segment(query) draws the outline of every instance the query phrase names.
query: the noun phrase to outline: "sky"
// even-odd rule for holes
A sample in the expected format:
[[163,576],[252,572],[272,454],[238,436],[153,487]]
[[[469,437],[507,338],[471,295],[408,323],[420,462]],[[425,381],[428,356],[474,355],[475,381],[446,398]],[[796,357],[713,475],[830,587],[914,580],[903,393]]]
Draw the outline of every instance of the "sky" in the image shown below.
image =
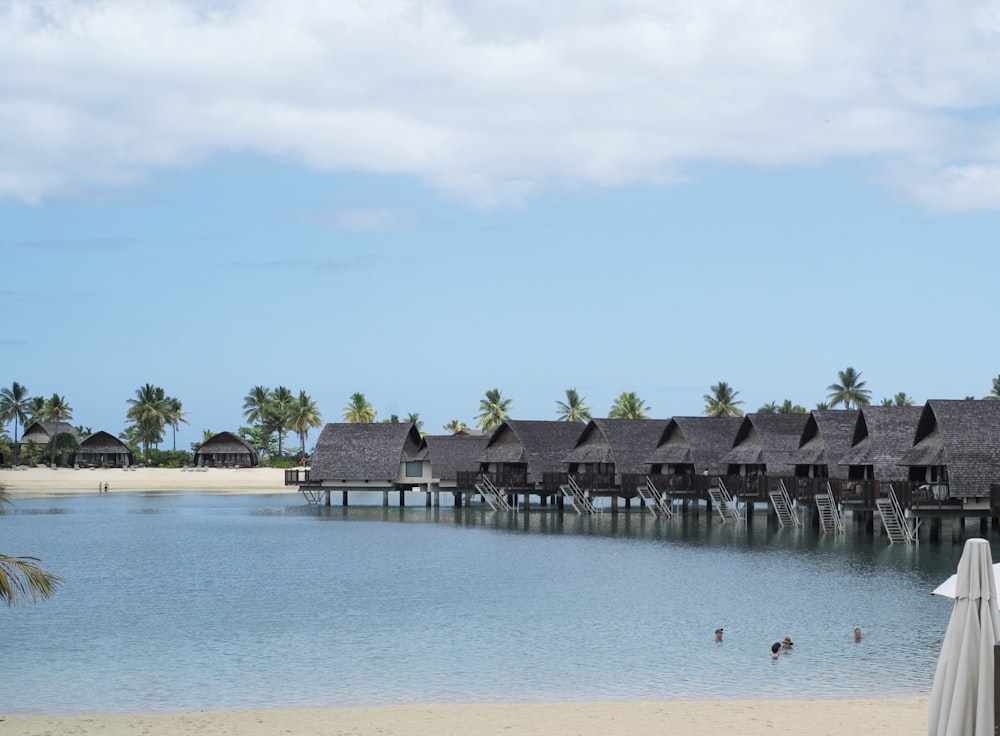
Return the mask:
[[601,417],[622,391],[635,391],[656,418],[702,414],[711,385],[727,381],[748,412],[785,399],[813,409],[847,366],[860,371],[874,403],[903,391],[917,402],[987,395],[1000,371],[996,285],[1000,262],[1000,10],[994,2],[806,0],[624,0],[451,0],[314,3],[310,0],[0,0],[0,386],[20,382],[34,395],[64,395],[76,424],[119,434],[134,391],[148,382],[181,399],[188,423],[177,435],[178,448],[244,424],[243,399],[257,385],[307,391],[327,422],[340,421],[351,394],[362,391],[382,418],[418,412],[430,434],[455,418],[473,426],[486,390],[499,388],[517,419],[556,419],[556,403],[573,387]]

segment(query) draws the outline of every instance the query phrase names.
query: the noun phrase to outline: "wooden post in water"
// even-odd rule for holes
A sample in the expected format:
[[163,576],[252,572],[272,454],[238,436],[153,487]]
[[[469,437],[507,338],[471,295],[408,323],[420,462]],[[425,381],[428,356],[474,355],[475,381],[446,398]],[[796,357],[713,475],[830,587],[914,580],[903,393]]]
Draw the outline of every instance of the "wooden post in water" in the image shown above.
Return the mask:
[[332,491],[328,490],[325,493],[325,506],[330,507],[331,505],[331,499]]
[[347,490],[343,490],[342,493],[342,506],[347,508],[348,504],[348,495],[349,495]]
[[406,506],[405,499],[405,489],[399,489],[399,507],[402,508]]
[[382,490],[383,500],[382,504],[383,508],[387,508],[389,505],[388,489]]

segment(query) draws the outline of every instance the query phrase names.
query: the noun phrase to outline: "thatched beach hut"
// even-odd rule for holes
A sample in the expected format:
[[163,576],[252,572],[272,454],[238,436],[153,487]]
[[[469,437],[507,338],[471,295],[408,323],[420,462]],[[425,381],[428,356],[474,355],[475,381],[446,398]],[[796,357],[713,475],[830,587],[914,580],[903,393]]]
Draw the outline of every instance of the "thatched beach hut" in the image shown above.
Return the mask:
[[260,463],[259,453],[241,437],[231,432],[221,432],[211,437],[196,450],[194,460],[197,467],[257,467]]
[[74,454],[73,463],[80,466],[91,467],[130,467],[134,462],[133,454],[121,440],[105,431],[100,431],[90,435],[80,443],[80,449]]
[[496,485],[511,490],[517,489],[528,490],[541,488],[546,475],[550,473],[556,474],[565,472],[565,458],[575,445],[584,428],[582,424],[577,422],[508,419],[494,430],[480,459],[480,471],[489,474]]
[[[451,435],[427,435],[423,439],[426,444],[432,482],[441,490],[472,490],[475,478],[471,475],[478,467],[489,438],[488,434],[461,432]],[[463,483],[458,483],[462,473]]]
[[738,431],[732,449],[721,458],[721,462],[727,466],[727,475],[751,476],[768,474],[774,476],[793,476],[795,470],[794,455],[798,449],[805,426],[809,418],[809,414],[775,414],[758,413],[745,416]]

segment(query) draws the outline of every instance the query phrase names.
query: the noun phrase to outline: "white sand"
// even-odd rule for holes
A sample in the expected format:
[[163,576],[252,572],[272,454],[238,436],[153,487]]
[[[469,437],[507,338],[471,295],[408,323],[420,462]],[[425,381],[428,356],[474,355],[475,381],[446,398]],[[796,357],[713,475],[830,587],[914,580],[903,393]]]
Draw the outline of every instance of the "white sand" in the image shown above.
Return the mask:
[[104,736],[176,736],[182,733],[203,736],[284,736],[436,736],[464,734],[479,736],[648,736],[715,736],[721,734],[740,734],[744,736],[808,735],[813,736],[869,736],[873,734],[914,734],[926,732],[928,698],[874,700],[746,701],[452,705],[414,705],[321,709],[202,712],[160,715],[109,715],[62,717],[38,716],[8,716],[0,725],[3,736],[50,736],[100,734]]
[[271,468],[244,468],[240,469],[216,468],[202,470],[190,469],[138,468],[133,470],[113,469],[40,468],[0,469],[0,481],[12,497],[97,493],[98,484],[107,484],[109,492],[174,490],[231,493],[268,493],[281,492],[298,493],[298,486],[284,486],[284,470]]

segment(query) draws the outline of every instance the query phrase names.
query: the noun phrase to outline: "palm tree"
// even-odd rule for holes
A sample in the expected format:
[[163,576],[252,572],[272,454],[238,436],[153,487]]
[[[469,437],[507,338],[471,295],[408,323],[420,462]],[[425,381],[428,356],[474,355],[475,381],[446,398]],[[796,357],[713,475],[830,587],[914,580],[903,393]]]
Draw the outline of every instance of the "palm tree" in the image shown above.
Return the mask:
[[[983,398],[990,400],[995,400],[1000,399],[1000,376],[995,377],[997,378],[992,379],[992,386],[991,393]],[[14,384],[15,386],[18,384]],[[16,442],[16,436],[15,439]]]
[[135,397],[127,400],[128,405],[127,418],[131,424],[131,431],[127,433],[128,439],[137,440],[142,444],[144,460],[148,463],[150,446],[158,444],[163,438],[163,431],[169,411],[169,403],[162,388],[147,384],[135,390]]
[[264,386],[259,385],[252,388],[249,393],[245,396],[243,406],[243,415],[251,425],[257,422],[263,429],[268,419],[268,408],[271,402],[272,394],[270,389]]
[[306,440],[310,428],[315,428],[322,425],[321,415],[317,406],[305,391],[300,391],[298,397],[294,399],[288,414],[287,428],[298,435],[300,442],[300,450],[303,457],[305,456]]
[[465,423],[453,418],[448,424],[443,426],[444,431],[450,434],[458,434],[459,432],[468,431],[469,427]]
[[71,406],[66,402],[65,398],[54,393],[49,399],[45,401],[41,413],[41,418],[45,421],[64,421],[72,418],[73,411]]
[[283,386],[279,386],[272,392],[271,400],[268,410],[272,426],[278,437],[278,455],[282,456],[283,438],[290,413],[296,401],[295,397],[289,389]]
[[40,396],[35,396],[28,399],[25,406],[25,411],[26,419],[23,426],[27,426],[35,421],[45,421],[44,412],[46,404],[44,397]]
[[377,412],[372,405],[366,399],[363,393],[357,392],[351,395],[349,402],[344,408],[343,418],[346,422],[366,424],[374,423],[377,416]]
[[840,384],[834,383],[827,387],[831,409],[839,404],[843,405],[845,409],[856,408],[869,405],[871,392],[864,388],[866,382],[860,380],[861,374],[851,367],[837,373]]
[[756,413],[761,414],[777,414],[779,411],[779,407],[776,403],[772,401],[762,406],[758,409]]
[[14,422],[14,433],[13,442],[16,447],[18,440],[18,423],[24,428],[27,417],[26,411],[29,399],[28,388],[14,381],[11,387],[0,389],[0,423]]
[[612,419],[646,419],[649,408],[644,405],[644,401],[638,397],[636,392],[622,392],[615,400],[609,412],[608,417]]
[[61,458],[68,453],[78,451],[80,447],[79,443],[74,435],[69,432],[57,432],[50,440],[47,446],[50,452],[51,465],[55,466],[57,458]]
[[408,414],[404,422],[415,425],[418,432],[422,433],[423,420],[421,420],[418,412],[414,412]]
[[777,414],[805,414],[809,413],[805,407],[795,404],[789,399],[785,399],[784,401],[777,409]]
[[743,416],[743,410],[737,408],[745,402],[735,399],[739,392],[734,390],[725,382],[721,381],[710,388],[711,393],[703,396],[706,402],[705,415],[711,417],[722,417]]
[[164,422],[172,427],[172,450],[176,452],[176,433],[179,428],[179,423],[189,424],[183,411],[182,403],[177,397],[167,397],[164,415]]
[[828,402],[822,401],[824,402],[817,402],[815,409],[818,410],[827,410],[831,408]]
[[914,401],[904,392],[899,392],[892,398],[883,398],[881,402],[881,406],[896,406],[900,407],[905,406],[914,406]]
[[[33,557],[17,557],[0,554],[0,601],[10,605],[18,603],[22,598],[29,597],[33,601],[51,596],[62,581],[61,577],[45,571],[37,565],[38,559]],[[5,513],[6,507],[11,502],[8,493],[0,490],[0,514]]]
[[591,407],[584,404],[585,398],[580,396],[574,387],[566,390],[566,401],[557,401],[557,413],[560,421],[578,422],[588,422],[591,418]]
[[503,398],[500,389],[486,390],[485,398],[480,400],[480,413],[476,417],[478,427],[484,431],[488,431],[498,426],[508,418],[512,402],[511,399]]

